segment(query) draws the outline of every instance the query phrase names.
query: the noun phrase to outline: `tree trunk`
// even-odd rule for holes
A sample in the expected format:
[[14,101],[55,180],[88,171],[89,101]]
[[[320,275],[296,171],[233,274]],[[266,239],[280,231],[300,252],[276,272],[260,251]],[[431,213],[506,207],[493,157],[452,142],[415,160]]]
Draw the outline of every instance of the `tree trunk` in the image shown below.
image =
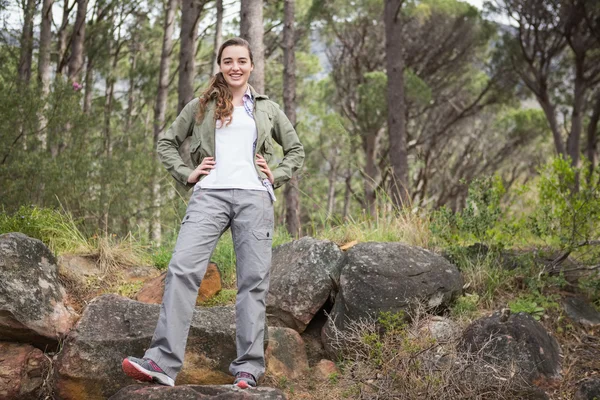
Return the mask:
[[330,170],[328,176],[328,186],[327,209],[327,214],[328,218],[332,217],[334,212],[335,200],[335,186],[337,174],[337,163],[335,159],[330,164]]
[[87,7],[88,3],[87,0],[77,0],[77,10],[76,19],[73,32],[73,36],[71,44],[71,53],[68,65],[68,75],[69,81],[80,83],[80,76],[82,71],[84,56],[83,58],[85,37],[86,17]]
[[[43,0],[41,25],[40,30],[39,50],[38,71],[38,79],[40,87],[40,93],[43,100],[48,95],[50,86],[50,62],[51,44],[52,36],[51,32],[52,18],[52,7],[55,0]],[[44,102],[44,110],[39,114],[40,128],[40,144],[42,149],[47,150],[47,120],[45,114],[48,108],[47,102]]]
[[50,52],[52,36],[51,32],[52,18],[52,8],[54,0],[43,0],[41,25],[40,30],[39,50],[38,73],[38,78],[42,95],[45,96],[49,93],[50,79]]
[[407,206],[409,197],[408,174],[406,119],[403,72],[404,70],[404,59],[401,35],[401,20],[400,11],[404,0],[386,0],[384,14],[386,37],[386,59],[387,75],[388,125],[390,149],[389,157],[392,168],[392,200],[397,207]]
[[352,174],[352,170],[350,167],[347,172],[347,175],[345,179],[345,184],[344,203],[343,207],[342,220],[345,221],[349,214],[351,196],[352,192],[351,188]]
[[263,0],[241,0],[240,25],[240,36],[249,42],[252,50],[254,62],[254,69],[250,78],[250,83],[258,93],[264,93],[265,89],[264,74],[264,46],[263,37],[264,33],[263,22]]
[[32,58],[33,50],[33,19],[35,12],[36,4],[36,0],[27,0],[25,4],[24,13],[24,20],[23,29],[20,42],[20,58],[18,70],[18,77],[19,81],[23,86],[27,86],[29,84],[31,77]]
[[198,24],[203,5],[196,0],[183,0],[182,5],[181,33],[180,36],[180,57],[178,91],[178,113],[182,110],[187,103],[193,99],[194,95],[195,61],[196,39]]
[[57,43],[57,66],[56,71],[57,75],[61,75],[64,73],[64,69],[66,65],[65,56],[67,44],[67,29],[70,11],[69,0],[64,0],[62,18],[61,25],[57,33],[58,40]]
[[163,26],[163,37],[158,82],[157,94],[154,112],[153,135],[153,147],[152,156],[155,160],[153,164],[153,169],[151,189],[151,215],[149,229],[150,236],[155,243],[160,244],[162,237],[160,219],[161,204],[159,175],[159,164],[156,155],[157,142],[159,137],[163,130],[165,119],[168,91],[170,65],[171,61],[171,54],[173,46],[172,38],[174,30],[174,23],[178,2],[177,0],[168,0],[165,10],[165,18]]
[[219,72],[219,66],[217,62],[218,51],[223,41],[222,38],[223,11],[223,0],[216,0],[216,23],[215,28],[214,47],[212,59],[212,70],[211,74],[214,75]]
[[574,95],[571,122],[571,129],[567,141],[567,153],[571,160],[571,164],[576,167],[579,166],[580,152],[581,150],[580,145],[581,135],[583,128],[583,122],[586,86],[584,81],[583,72],[583,67],[582,62],[577,62],[574,89]]
[[375,217],[377,212],[376,201],[376,190],[379,184],[380,174],[378,168],[377,159],[379,136],[378,134],[368,134],[363,140],[363,148],[365,153],[364,184],[365,205],[370,216]]
[[549,124],[550,128],[552,132],[556,151],[558,155],[566,156],[565,145],[562,138],[556,117],[555,108],[551,102],[547,93],[543,93],[541,96],[537,96],[538,103],[544,112]]
[[83,109],[83,113],[88,113],[91,109],[91,105],[93,97],[93,85],[94,79],[93,72],[94,74],[93,67],[94,69],[93,60],[93,56],[90,54],[88,54],[86,67],[85,78],[85,91]]
[[[285,0],[284,5],[284,25],[283,36],[284,58],[283,95],[284,111],[292,125],[296,126],[296,91],[295,68],[295,31],[294,27],[295,7],[295,0]],[[291,180],[285,185],[284,193],[286,208],[286,227],[289,233],[293,237],[298,237],[301,235],[300,212],[300,203],[297,177],[293,176]]]
[[590,163],[589,172],[589,179],[591,179],[593,170],[597,167],[597,155],[598,133],[598,126],[600,118],[600,89],[597,89],[592,114],[589,121],[587,129],[587,147],[586,151],[587,157]]

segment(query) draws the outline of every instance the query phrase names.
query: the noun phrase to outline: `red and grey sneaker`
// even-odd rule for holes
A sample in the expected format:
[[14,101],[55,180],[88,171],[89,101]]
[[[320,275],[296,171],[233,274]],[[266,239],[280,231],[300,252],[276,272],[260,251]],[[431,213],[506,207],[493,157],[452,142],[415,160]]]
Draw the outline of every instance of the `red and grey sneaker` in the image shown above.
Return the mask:
[[246,389],[250,387],[256,387],[256,381],[255,377],[251,374],[246,372],[238,372],[235,377],[234,385],[242,389]]
[[155,382],[167,386],[174,386],[174,380],[167,375],[154,361],[146,358],[141,359],[133,357],[128,357],[122,361],[122,369],[126,375],[136,380],[146,382]]

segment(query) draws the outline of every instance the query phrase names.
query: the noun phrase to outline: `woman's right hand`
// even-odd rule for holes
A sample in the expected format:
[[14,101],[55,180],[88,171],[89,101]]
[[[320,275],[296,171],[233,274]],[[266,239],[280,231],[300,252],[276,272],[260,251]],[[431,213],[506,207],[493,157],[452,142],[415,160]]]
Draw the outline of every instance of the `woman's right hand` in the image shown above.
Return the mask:
[[214,170],[216,162],[214,161],[214,157],[205,157],[202,161],[193,171],[188,178],[188,183],[197,183],[201,175],[208,175],[213,168]]

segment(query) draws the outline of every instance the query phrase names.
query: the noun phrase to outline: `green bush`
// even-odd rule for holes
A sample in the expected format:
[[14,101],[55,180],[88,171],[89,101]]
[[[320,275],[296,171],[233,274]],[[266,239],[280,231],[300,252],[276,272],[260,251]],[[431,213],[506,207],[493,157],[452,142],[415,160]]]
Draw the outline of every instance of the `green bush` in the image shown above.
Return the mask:
[[538,194],[532,205],[533,213],[525,217],[526,221],[525,225],[533,234],[544,242],[561,250],[571,251],[586,244],[589,240],[594,240],[600,238],[600,191],[598,187],[599,168],[590,174],[587,162],[580,167],[574,167],[568,159],[558,157],[540,170],[540,178],[536,187]]
[[433,212],[430,227],[433,236],[439,244],[450,250],[459,246],[477,243],[484,244],[494,249],[503,247],[502,222],[506,214],[501,204],[501,199],[505,193],[505,189],[499,177],[487,177],[473,180],[469,186],[465,207],[462,211],[454,213],[445,206]]
[[20,232],[30,237],[38,239],[45,243],[55,254],[60,254],[66,252],[73,252],[89,249],[89,242],[78,228],[73,218],[69,213],[47,208],[40,208],[33,206],[21,206],[15,213],[11,214],[4,211],[0,212],[0,234],[12,232]]

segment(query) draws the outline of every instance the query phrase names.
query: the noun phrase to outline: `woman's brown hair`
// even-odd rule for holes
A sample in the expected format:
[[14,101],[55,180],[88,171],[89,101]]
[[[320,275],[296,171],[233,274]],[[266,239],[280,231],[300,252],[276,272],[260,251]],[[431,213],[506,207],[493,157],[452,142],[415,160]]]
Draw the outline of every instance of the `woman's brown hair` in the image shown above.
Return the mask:
[[[201,122],[205,114],[207,105],[211,100],[215,100],[215,109],[214,120],[227,121],[227,126],[231,121],[231,117],[233,113],[233,97],[222,73],[219,72],[211,78],[208,88],[199,96],[199,108],[196,117],[196,122]],[[224,42],[220,47],[217,56],[217,64],[220,65],[222,54],[224,49],[230,46],[241,46],[247,48],[249,55],[251,64],[253,65],[253,56],[248,42],[244,39],[238,37],[234,37]]]

